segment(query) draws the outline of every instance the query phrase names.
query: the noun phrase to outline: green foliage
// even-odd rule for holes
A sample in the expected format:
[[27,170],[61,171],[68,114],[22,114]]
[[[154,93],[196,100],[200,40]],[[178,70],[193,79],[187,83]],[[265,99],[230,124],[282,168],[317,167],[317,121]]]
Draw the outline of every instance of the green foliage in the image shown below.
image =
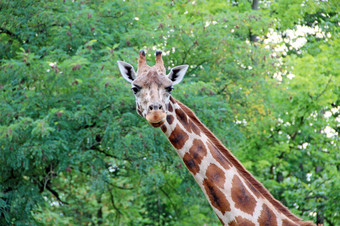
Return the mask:
[[[90,1],[5,1],[0,3],[0,224],[5,225],[62,225],[66,224],[165,225],[219,225],[218,220],[201,191],[161,131],[153,129],[135,113],[134,98],[127,85],[119,75],[116,60],[123,60],[136,66],[138,49],[145,48],[151,65],[154,61],[154,49],[163,49],[165,64],[170,67],[186,63],[191,65],[183,83],[174,88],[173,95],[191,108],[198,116],[269,190],[273,195],[301,217],[326,225],[339,225],[339,189],[339,110],[340,83],[339,68],[339,6],[337,2],[307,1],[302,6],[300,1],[276,1],[271,4],[260,3],[260,10],[251,10],[251,1]],[[273,55],[274,49],[262,41],[252,43],[253,34],[265,39],[269,28],[283,34],[285,29],[295,29],[296,24],[313,26],[317,24],[329,36],[322,38],[308,35],[306,44],[298,51],[290,50],[286,56]],[[282,81],[272,78],[275,72],[283,72]],[[295,78],[289,79],[287,74],[294,74]]]

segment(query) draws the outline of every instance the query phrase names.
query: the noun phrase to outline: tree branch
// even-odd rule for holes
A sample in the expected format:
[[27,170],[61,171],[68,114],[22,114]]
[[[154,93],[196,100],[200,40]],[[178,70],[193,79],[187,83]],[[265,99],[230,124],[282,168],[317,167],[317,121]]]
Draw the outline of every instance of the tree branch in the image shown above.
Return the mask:
[[197,68],[204,64],[205,62],[206,64],[206,60],[205,60],[200,63],[196,65],[196,67],[191,70],[186,73],[189,74],[190,74],[196,70],[197,70]]
[[135,188],[133,187],[123,187],[113,184],[110,182],[104,179],[104,182],[108,184],[109,186],[113,186],[113,187],[124,190],[132,190]]
[[109,190],[108,188],[108,190],[110,194],[110,199],[113,207],[117,212],[119,215],[122,215],[121,211],[119,209],[115,204],[113,195],[110,188]]
[[324,195],[313,195],[315,196],[311,196],[304,198],[307,200],[308,199],[312,199],[321,198],[325,200],[328,200],[328,197]]
[[182,61],[182,64],[184,64],[188,55],[190,50],[196,45],[198,44],[196,40],[193,42],[193,43],[185,53],[184,57]]
[[227,88],[228,90],[228,85],[230,84],[225,84],[222,89],[218,90],[217,93],[218,94],[222,94]]
[[16,34],[12,32],[5,28],[0,27],[0,33],[4,33],[8,35],[13,38],[14,38],[20,42],[21,43],[23,43],[22,39]]
[[57,199],[60,203],[68,205],[68,203],[64,201],[61,200],[57,191],[53,190],[48,184],[44,187],[48,188],[46,189],[51,192]]
[[332,76],[330,76],[330,80],[329,78],[327,85],[326,83],[326,86],[322,92],[315,98],[315,100],[319,100],[317,99],[322,96],[326,91],[329,85],[332,80]]
[[334,226],[335,224],[330,221],[332,220],[328,219],[325,215],[324,218],[328,223],[330,226]]
[[114,158],[119,159],[125,160],[127,161],[131,161],[131,159],[126,157],[119,157],[115,155],[111,154],[108,153],[100,149],[94,145],[90,147],[90,151],[91,150],[104,154],[105,156]]
[[177,210],[176,212],[176,207],[167,193],[160,187],[159,186],[160,191],[167,197],[170,203],[174,210],[176,217],[178,217]]

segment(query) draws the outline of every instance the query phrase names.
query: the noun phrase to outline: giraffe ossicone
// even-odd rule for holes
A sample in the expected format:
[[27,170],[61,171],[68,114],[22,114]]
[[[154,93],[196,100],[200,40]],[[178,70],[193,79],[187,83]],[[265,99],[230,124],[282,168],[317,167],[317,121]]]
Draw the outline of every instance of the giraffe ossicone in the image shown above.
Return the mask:
[[172,87],[181,82],[188,68],[188,65],[175,66],[166,74],[161,51],[156,51],[156,64],[151,67],[146,63],[145,50],[140,50],[139,55],[137,73],[132,65],[118,60],[118,65],[122,75],[130,84],[136,99],[136,107],[137,113],[146,119],[152,126],[161,128],[202,190],[219,219],[225,225],[268,225],[272,226],[309,225],[315,225],[311,222],[305,222],[294,215],[268,192],[261,183],[256,180],[218,139],[196,116],[189,108],[171,96]]

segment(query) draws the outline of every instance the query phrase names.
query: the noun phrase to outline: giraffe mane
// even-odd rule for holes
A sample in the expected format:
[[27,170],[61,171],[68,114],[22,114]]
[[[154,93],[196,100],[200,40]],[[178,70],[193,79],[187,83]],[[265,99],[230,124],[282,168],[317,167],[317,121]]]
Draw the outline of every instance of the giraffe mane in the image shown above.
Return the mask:
[[178,104],[187,115],[200,129],[210,140],[219,150],[236,168],[245,180],[246,180],[265,198],[279,211],[292,220],[299,223],[301,225],[315,225],[310,222],[303,222],[301,218],[296,217],[295,215],[290,212],[290,210],[272,196],[268,190],[248,171],[245,168],[236,158],[207,127],[201,122],[192,110],[191,110],[185,105],[179,101],[172,97],[171,96],[171,101]]

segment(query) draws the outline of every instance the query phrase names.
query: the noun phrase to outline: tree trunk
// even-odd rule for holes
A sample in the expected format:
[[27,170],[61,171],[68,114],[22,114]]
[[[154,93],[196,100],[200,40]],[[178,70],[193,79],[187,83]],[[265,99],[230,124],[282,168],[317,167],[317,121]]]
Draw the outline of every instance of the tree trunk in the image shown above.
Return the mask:
[[[258,37],[256,34],[252,34],[251,27],[249,30],[249,37],[251,42],[255,42],[257,41]],[[253,0],[252,5],[252,10],[258,10],[259,8],[259,0]]]
[[317,225],[323,225],[324,221],[324,216],[321,212],[317,212],[317,223],[316,221]]
[[253,0],[252,5],[252,9],[254,10],[258,10],[259,6],[259,1],[257,0]]
[[104,224],[103,223],[103,215],[101,201],[101,197],[100,195],[97,199],[97,201],[100,207],[97,212],[97,216],[98,222],[97,221],[98,225]]

